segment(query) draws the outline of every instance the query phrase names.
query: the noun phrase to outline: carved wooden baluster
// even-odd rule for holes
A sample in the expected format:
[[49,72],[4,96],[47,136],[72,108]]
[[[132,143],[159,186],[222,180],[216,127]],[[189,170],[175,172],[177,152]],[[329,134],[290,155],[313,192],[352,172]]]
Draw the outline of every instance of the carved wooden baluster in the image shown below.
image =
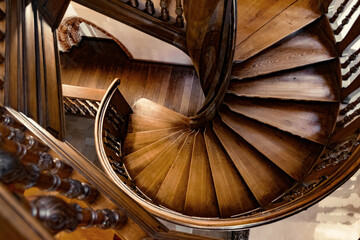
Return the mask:
[[50,154],[42,152],[36,152],[36,153],[32,151],[27,149],[25,145],[9,140],[1,136],[0,141],[0,149],[1,149],[14,155],[20,159],[23,163],[30,164],[37,164],[41,170],[47,170],[58,175],[62,177],[67,177],[71,175],[73,170],[70,166],[64,163],[58,159],[54,159]]
[[161,14],[160,19],[164,21],[169,21],[170,19],[169,12],[167,8],[167,1],[165,0],[160,0]]
[[340,127],[344,126],[349,123],[353,120],[358,116],[360,115],[360,109],[358,109],[351,114],[347,116],[346,116],[340,121],[336,124],[338,126],[336,127]]
[[177,16],[176,18],[176,22],[175,25],[180,28],[183,28],[184,26],[184,17],[182,16],[183,12],[183,9],[182,5],[181,0],[176,0],[176,8],[175,12]]
[[151,0],[147,0],[145,4],[145,12],[151,15],[153,15],[155,12],[154,5],[152,1]]
[[129,0],[128,3],[129,5],[135,8],[137,8],[139,5],[138,0]]
[[346,6],[350,0],[344,0],[341,4],[337,9],[337,10],[333,16],[331,17],[329,21],[332,23],[334,23],[338,17],[344,10]]
[[111,228],[115,229],[119,229],[126,223],[127,219],[126,215],[122,211],[118,210],[100,209],[102,210],[93,210],[89,208],[82,208],[77,204],[69,204],[61,199],[54,196],[40,196],[30,202],[30,207],[32,215],[40,220],[47,229],[54,234],[64,230],[73,231],[78,227],[98,227],[103,229],[107,229]]
[[63,180],[58,176],[54,174],[50,173],[45,173],[41,172],[39,167],[34,164],[30,164],[26,165],[22,164],[19,159],[15,157],[15,156],[5,152],[0,152],[0,181],[6,184],[23,184],[25,188],[37,187],[37,188],[48,191],[55,191],[59,192],[68,198],[76,198],[90,202],[94,202],[100,193],[95,189],[90,187],[88,184],[79,182],[78,180],[71,179],[67,179]]
[[66,97],[64,97],[64,101],[70,109],[73,114],[79,114],[80,112],[80,111],[73,102],[70,98]]
[[346,25],[348,24],[351,18],[356,11],[360,5],[360,0],[358,0],[354,6],[352,8],[348,15],[342,20],[341,25],[339,25],[337,29],[334,32],[335,35],[338,35],[342,30],[345,26]]
[[350,68],[350,70],[344,75],[342,77],[343,80],[348,80],[351,76],[353,74],[357,72],[360,66],[360,60],[357,64]]
[[98,106],[92,102],[88,100],[86,100],[86,102],[89,106],[90,110],[95,114],[93,115],[96,115],[98,110]]
[[90,105],[87,103],[90,101],[86,100],[82,100],[81,103],[87,110],[89,115],[93,117],[95,117],[97,113],[94,108]]
[[88,109],[87,106],[82,103],[82,100],[78,99],[74,99],[74,101],[82,112],[83,115],[91,115],[91,113]]
[[354,109],[360,102],[360,97],[358,98],[354,101],[348,104],[345,108],[340,111],[341,116],[342,115],[344,115],[348,112]]
[[14,120],[10,115],[5,113],[6,114],[2,114],[0,118],[1,124],[6,125],[4,126],[9,126],[17,128],[23,130],[25,130],[25,127],[21,124]]
[[342,68],[345,68],[349,66],[351,62],[355,60],[359,54],[360,52],[360,47],[358,50],[351,54],[347,60],[342,64],[341,65]]

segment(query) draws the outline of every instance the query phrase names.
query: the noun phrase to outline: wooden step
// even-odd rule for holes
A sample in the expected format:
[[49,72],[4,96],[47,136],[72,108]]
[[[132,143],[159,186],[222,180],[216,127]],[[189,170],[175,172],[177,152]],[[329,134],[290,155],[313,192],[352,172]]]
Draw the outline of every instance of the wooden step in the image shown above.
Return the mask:
[[298,69],[285,71],[277,73],[239,81],[235,80],[230,83],[228,90],[228,92],[241,96],[266,98],[287,99],[315,101],[339,101],[339,95],[338,82],[335,77],[335,74],[332,69],[334,66],[333,61],[327,61],[327,62],[316,64]]
[[240,79],[249,78],[276,72],[283,70],[291,69],[312,64],[315,63],[329,60],[336,57],[336,53],[331,43],[324,34],[322,34],[319,23],[315,22],[309,26],[289,36],[255,56],[242,63],[234,63],[231,75],[235,78]]
[[[243,3],[239,4],[242,1],[238,1],[238,17],[239,15],[241,20],[244,15],[244,22],[238,22],[238,26],[244,25],[249,27],[253,33],[249,37],[249,34],[246,34],[247,38],[245,39],[241,38],[237,40],[237,44],[234,57],[234,61],[243,61],[251,57],[289,35],[290,34],[302,28],[320,17],[322,13],[319,9],[319,5],[317,1],[300,0],[296,1],[283,0],[279,1],[273,1],[262,0],[252,1],[248,0]],[[242,29],[245,27],[238,27],[237,36],[242,34]],[[256,13],[252,18],[246,18],[249,14],[253,14]],[[248,4],[248,7],[242,8],[245,3]],[[287,4],[290,7],[283,9]],[[261,16],[265,15],[265,19]],[[291,2],[295,2],[292,5]]]
[[176,132],[182,129],[178,127],[176,128],[168,128],[156,130],[137,132],[132,133],[128,133],[125,138],[123,146],[123,151],[125,155],[127,155],[140,149],[161,139],[170,135],[175,132]]
[[145,131],[157,130],[169,128],[174,128],[181,127],[179,128],[184,128],[188,127],[181,122],[176,122],[159,119],[136,115],[134,114],[130,114],[129,118],[128,129],[128,133],[140,132]]
[[301,138],[282,131],[245,117],[234,113],[227,109],[223,109],[220,113],[223,122],[227,125],[240,136],[290,176],[297,181],[301,181],[302,177],[308,172],[314,163],[315,163],[323,148],[321,145]]
[[225,103],[232,111],[275,127],[282,130],[325,145],[328,141],[336,120],[336,116],[338,109],[338,103],[307,102],[287,101],[271,99],[262,99],[238,97],[233,95],[228,94],[225,98]]
[[221,147],[221,144],[214,133],[211,128],[206,128],[204,133],[206,146],[208,154],[210,166],[220,213],[220,217],[229,217],[255,209],[259,206],[258,205],[256,200],[248,188],[246,184],[237,171],[231,160]]
[[133,109],[133,112],[138,115],[145,116],[153,118],[161,119],[165,121],[176,122],[181,122],[186,125],[189,125],[189,118],[183,115],[169,109],[161,105],[151,101],[145,98],[141,98],[135,102]]
[[181,131],[176,132],[153,143],[130,154],[124,157],[123,160],[131,177],[133,178],[137,177],[139,173],[149,165],[156,157],[173,143],[183,132],[183,130],[179,130]]
[[281,195],[283,193],[287,191],[293,184],[293,180],[284,172],[277,167],[265,157],[256,150],[234,132],[223,124],[219,118],[213,120],[213,129],[215,133],[233,162],[239,172],[244,180],[261,206],[264,206]]
[[190,169],[187,187],[185,203],[184,209],[183,213],[190,216],[209,217],[219,217],[218,206],[215,191],[214,184],[212,179],[210,167],[204,138],[202,132],[197,132],[195,138],[193,145]]
[[178,212],[182,212],[184,208],[186,194],[190,168],[193,146],[196,133],[195,131],[189,134],[182,147],[179,153],[173,163],[162,184],[154,200],[155,204],[162,205],[171,209]]
[[189,134],[190,133],[182,133],[174,142],[154,159],[135,179],[136,186],[140,188],[149,198],[154,199],[162,184],[170,168],[177,157],[181,151],[184,145],[184,141],[185,141]]

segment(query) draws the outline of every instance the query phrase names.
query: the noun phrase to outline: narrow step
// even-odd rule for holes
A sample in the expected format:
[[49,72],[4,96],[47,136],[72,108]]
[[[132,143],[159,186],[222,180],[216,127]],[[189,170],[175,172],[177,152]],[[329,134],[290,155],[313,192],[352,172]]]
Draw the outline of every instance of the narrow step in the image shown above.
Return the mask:
[[185,139],[188,137],[189,133],[182,133],[173,143],[153,160],[135,179],[136,186],[140,188],[149,198],[154,199],[170,168],[173,163],[183,148]]
[[182,129],[178,127],[175,128],[168,128],[156,130],[146,131],[136,132],[132,133],[128,133],[125,138],[123,146],[123,151],[125,155],[127,155],[151,144],[180,130]]
[[[319,18],[322,14],[319,9],[319,5],[317,1],[300,0],[296,1],[271,1],[262,0],[254,2],[248,1],[249,7],[242,9],[238,5],[238,16],[252,14],[254,11],[242,13],[251,7],[257,11],[258,11],[254,18],[249,18],[244,21],[246,22],[240,22],[240,26],[245,25],[251,27],[260,27],[252,34],[245,39],[240,42],[239,44],[238,39],[234,57],[234,61],[243,61],[251,57],[289,35],[290,34],[300,29]],[[278,13],[280,9],[292,2],[295,2],[279,13]],[[268,14],[267,18],[258,17],[260,16]],[[237,36],[241,33],[237,29]],[[258,5],[263,3],[267,3],[264,5]],[[248,20],[250,24],[245,24]],[[268,23],[263,21],[268,20]],[[244,28],[240,28],[241,31]]]
[[184,210],[184,214],[191,216],[208,217],[219,217],[219,213],[213,180],[212,179],[210,167],[204,138],[202,132],[197,132],[194,140],[188,181],[186,195]]
[[190,168],[193,146],[196,133],[195,131],[189,134],[182,147],[178,155],[174,161],[161,186],[155,198],[154,202],[159,205],[162,205],[178,212],[182,212],[184,208],[186,194]]
[[231,160],[221,147],[221,144],[211,129],[207,128],[204,133],[206,146],[208,154],[211,171],[213,179],[221,217],[230,217],[234,215],[246,212],[257,208],[258,204],[256,200],[237,171]]
[[[304,29],[298,31],[282,40],[278,43],[270,47],[253,57],[244,62],[233,65],[232,74],[231,72],[232,77],[239,79],[249,78],[276,72],[283,70],[291,69],[316,63],[332,59],[336,57],[336,52],[328,39],[321,31],[321,30],[317,21]],[[261,38],[265,38],[263,35]]]
[[339,100],[339,92],[335,75],[333,70],[334,65],[334,61],[327,61],[327,62],[316,64],[298,69],[294,70],[289,70],[277,73],[239,81],[235,80],[230,83],[228,91],[229,92],[240,96],[266,98],[287,99],[313,101],[335,102]]
[[336,115],[338,108],[338,103],[307,102],[285,101],[280,100],[268,99],[245,98],[227,94],[225,98],[225,103],[232,111],[275,127],[282,130],[302,137],[321,144],[326,144],[328,141],[336,120]]
[[290,134],[245,117],[234,113],[227,109],[223,109],[220,113],[223,122],[250,144],[290,176],[297,181],[300,181],[304,175],[308,172],[314,163],[315,163],[323,148],[321,145]]
[[244,180],[261,206],[264,206],[278,197],[292,186],[294,182],[289,176],[277,167],[251,146],[238,135],[223,124],[219,118],[213,120],[213,129],[215,133],[233,162],[239,172]]
[[184,131],[180,130],[181,131],[176,132],[153,143],[130,154],[124,157],[123,160],[131,177],[133,178],[137,177],[139,173],[149,165],[156,157],[173,143]]
[[140,132],[145,131],[157,130],[169,128],[177,128],[179,127],[181,128],[188,127],[181,122],[179,122],[169,121],[161,119],[154,118],[132,114],[129,117],[128,129],[128,133]]
[[145,98],[142,98],[135,102],[133,109],[133,112],[138,115],[145,116],[153,118],[161,119],[165,121],[176,122],[181,122],[186,125],[189,125],[189,118],[185,116],[167,108],[161,105],[151,101]]

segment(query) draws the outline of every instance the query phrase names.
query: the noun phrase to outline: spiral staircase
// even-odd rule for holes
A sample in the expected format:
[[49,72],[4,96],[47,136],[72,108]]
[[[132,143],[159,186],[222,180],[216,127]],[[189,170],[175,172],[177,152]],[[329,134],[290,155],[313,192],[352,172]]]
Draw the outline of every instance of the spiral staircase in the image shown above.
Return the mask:
[[[300,188],[310,189],[306,183],[313,170],[317,168],[325,151],[330,144],[337,120],[340,104],[341,75],[338,55],[335,49],[335,41],[327,18],[322,14],[316,1],[299,1],[291,4],[280,12],[263,20],[255,31],[249,33],[238,18],[236,37],[242,36],[241,40],[236,40],[233,61],[225,92],[216,108],[216,112],[212,118],[201,125],[193,124],[194,117],[185,116],[144,98],[137,101],[134,105],[128,121],[127,133],[122,142],[122,157],[117,160],[124,168],[127,175],[125,183],[116,174],[116,168],[109,164],[115,158],[107,159],[101,152],[102,147],[98,146],[99,156],[108,175],[131,197],[149,211],[159,217],[181,224],[203,228],[227,229],[235,226],[242,227],[254,226],[278,219],[303,209],[305,203],[293,208],[285,199],[306,194],[298,192]],[[243,3],[238,3],[238,17],[245,19],[254,12],[249,5],[242,11]],[[94,131],[101,138],[102,132]],[[108,94],[114,94],[109,90]]]

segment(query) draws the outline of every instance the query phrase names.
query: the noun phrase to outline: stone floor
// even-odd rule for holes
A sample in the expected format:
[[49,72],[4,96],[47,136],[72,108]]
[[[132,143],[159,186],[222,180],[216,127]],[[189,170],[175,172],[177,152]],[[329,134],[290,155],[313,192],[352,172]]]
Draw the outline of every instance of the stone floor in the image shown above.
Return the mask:
[[[280,221],[251,229],[249,236],[249,240],[360,240],[360,171],[359,171],[341,187],[329,196],[315,205],[300,213]],[[89,159],[100,167],[97,157],[94,144],[94,119],[90,119],[67,115],[66,118],[66,128],[67,134],[66,139]],[[231,233],[225,232],[204,231],[180,226],[168,223],[165,223],[170,229],[215,237],[221,239],[231,239]]]

